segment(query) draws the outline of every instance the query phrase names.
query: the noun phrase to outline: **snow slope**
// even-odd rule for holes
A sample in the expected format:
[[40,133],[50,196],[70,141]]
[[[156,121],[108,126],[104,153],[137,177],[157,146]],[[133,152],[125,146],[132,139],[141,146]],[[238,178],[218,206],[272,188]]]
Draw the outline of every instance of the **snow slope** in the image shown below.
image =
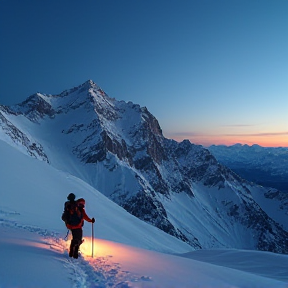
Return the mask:
[[[160,251],[172,253],[179,252],[179,250],[184,253],[192,249],[190,246],[175,238],[154,227],[142,221],[128,213],[122,208],[107,198],[99,192],[81,180],[61,171],[57,170],[44,162],[31,158],[19,152],[0,140],[0,148],[1,168],[0,180],[1,186],[1,197],[0,210],[5,214],[13,216],[11,220],[15,220],[20,225],[27,225],[41,227],[65,235],[67,231],[61,219],[64,203],[68,194],[74,192],[78,198],[82,197],[86,199],[86,211],[89,216],[96,218],[95,228],[98,237],[146,248],[147,249],[156,249]],[[88,224],[83,227],[90,233],[91,228]]]
[[[266,287],[288,287],[288,276],[287,272],[288,256],[266,252],[235,250],[206,250],[192,251],[190,246],[152,226],[141,221],[130,214],[83,181],[67,173],[57,170],[46,163],[25,155],[6,143],[0,140],[1,171],[0,176],[1,189],[0,216],[0,251],[1,255],[0,268],[0,288],[17,287],[123,287]],[[96,218],[95,229],[94,258],[91,257],[91,224],[86,223],[84,227],[85,241],[81,248],[82,256],[77,260],[69,258],[67,254],[68,241],[64,241],[66,229],[60,218],[66,196],[73,191],[77,197],[83,197],[87,200],[86,210],[89,216]]]

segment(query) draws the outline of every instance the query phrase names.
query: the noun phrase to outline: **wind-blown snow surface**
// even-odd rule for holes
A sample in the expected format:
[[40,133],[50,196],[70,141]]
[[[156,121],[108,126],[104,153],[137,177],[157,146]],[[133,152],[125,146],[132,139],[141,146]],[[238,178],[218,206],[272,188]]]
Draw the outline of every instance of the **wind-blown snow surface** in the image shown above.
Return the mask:
[[[190,246],[129,214],[102,194],[81,180],[54,168],[46,163],[27,156],[0,140],[1,173],[0,178],[1,187],[0,218],[0,288],[17,287],[126,287],[288,287],[288,256],[266,252],[238,250],[206,250],[192,251]],[[63,240],[67,231],[60,219],[66,195],[72,191],[79,197],[83,197],[87,200],[86,209],[88,215],[96,218],[95,229],[94,258],[91,257],[91,224],[86,222],[84,229],[85,241],[81,248],[82,256],[78,259],[70,259],[67,254],[67,247],[69,243]]]

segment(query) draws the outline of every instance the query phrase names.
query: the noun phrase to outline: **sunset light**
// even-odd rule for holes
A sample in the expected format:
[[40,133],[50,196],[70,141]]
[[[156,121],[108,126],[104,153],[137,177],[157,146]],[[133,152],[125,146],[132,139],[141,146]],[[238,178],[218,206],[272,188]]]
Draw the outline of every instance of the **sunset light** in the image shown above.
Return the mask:
[[264,133],[257,135],[258,134],[236,135],[196,135],[190,136],[190,133],[178,133],[174,136],[173,133],[166,135],[179,142],[184,141],[182,140],[188,139],[192,143],[205,146],[207,147],[211,145],[225,145],[230,146],[238,143],[243,144],[251,145],[256,144],[265,147],[288,147],[288,130],[287,132],[273,133]]

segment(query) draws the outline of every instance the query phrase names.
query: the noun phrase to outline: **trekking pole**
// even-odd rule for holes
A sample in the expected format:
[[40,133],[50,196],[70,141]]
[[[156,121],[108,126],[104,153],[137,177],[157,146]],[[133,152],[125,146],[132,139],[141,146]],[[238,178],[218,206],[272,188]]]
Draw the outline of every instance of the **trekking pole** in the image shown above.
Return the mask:
[[64,238],[65,241],[68,240],[69,230],[69,228],[66,235]]
[[92,258],[94,258],[94,223],[92,223]]

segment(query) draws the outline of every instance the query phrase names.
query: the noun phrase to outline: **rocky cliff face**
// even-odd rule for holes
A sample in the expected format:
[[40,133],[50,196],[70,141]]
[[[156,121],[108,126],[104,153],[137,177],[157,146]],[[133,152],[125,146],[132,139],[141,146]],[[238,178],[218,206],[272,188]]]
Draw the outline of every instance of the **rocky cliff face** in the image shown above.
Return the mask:
[[[135,216],[188,243],[195,248],[227,247],[265,250],[283,253],[288,252],[287,243],[288,235],[281,223],[274,220],[271,213],[269,217],[263,206],[259,205],[254,196],[268,193],[268,189],[253,186],[219,163],[209,151],[201,146],[192,144],[187,140],[180,143],[164,137],[157,119],[145,108],[130,102],[118,101],[107,96],[103,90],[90,80],[81,85],[53,96],[39,93],[30,97],[21,104],[2,110],[1,127],[6,140],[15,143],[19,138],[24,139],[26,135],[30,135],[27,141],[21,142],[30,155],[35,154],[43,160],[84,180]],[[283,211],[288,211],[286,203]],[[9,121],[5,118],[9,114]]]

